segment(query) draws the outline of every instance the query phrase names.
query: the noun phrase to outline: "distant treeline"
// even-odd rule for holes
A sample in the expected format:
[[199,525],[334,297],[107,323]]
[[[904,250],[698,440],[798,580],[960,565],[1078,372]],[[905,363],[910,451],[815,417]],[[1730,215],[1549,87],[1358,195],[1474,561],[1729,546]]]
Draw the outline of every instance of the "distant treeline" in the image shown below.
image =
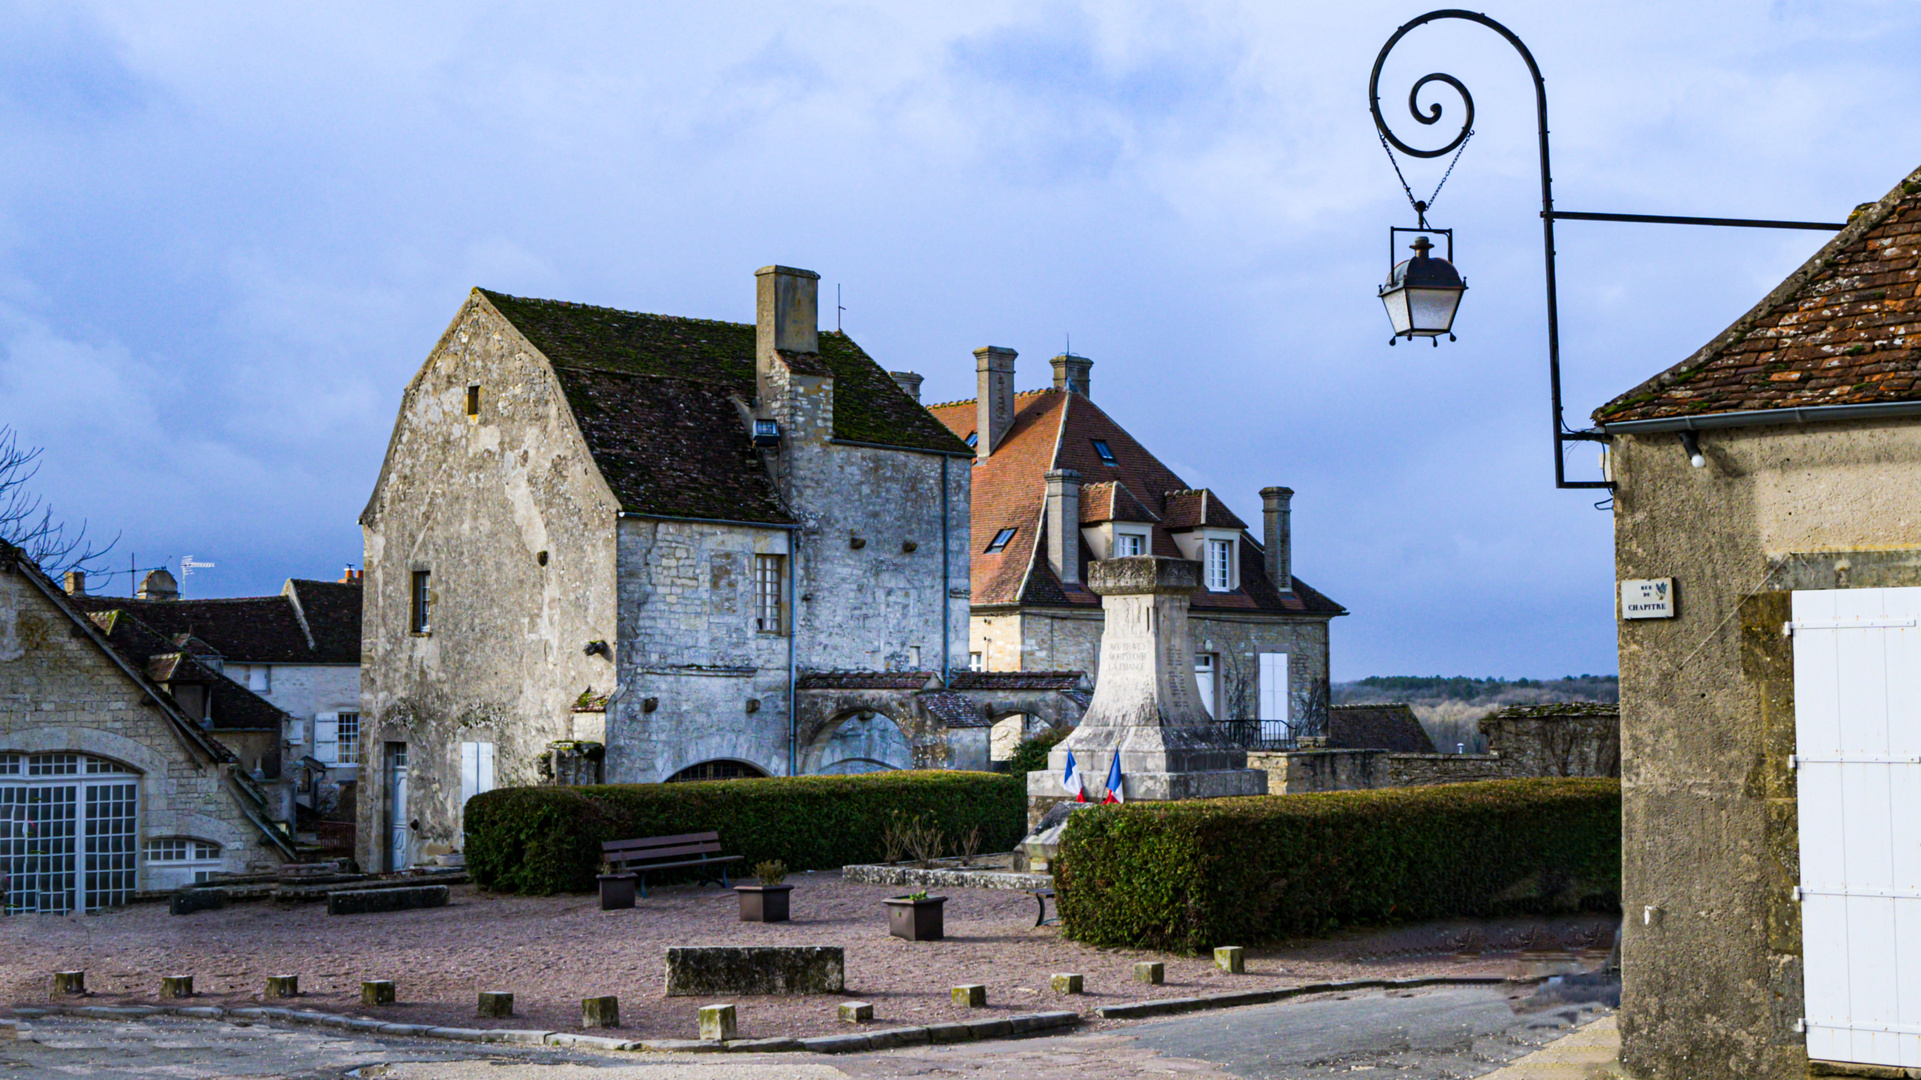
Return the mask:
[[1556,679],[1513,679],[1434,676],[1374,676],[1351,682],[1332,684],[1330,698],[1333,705],[1403,702],[1411,706],[1437,748],[1446,753],[1461,750],[1472,753],[1484,752],[1487,744],[1478,729],[1478,720],[1497,709],[1508,705],[1532,705],[1574,701],[1619,702],[1618,676],[1572,675]]

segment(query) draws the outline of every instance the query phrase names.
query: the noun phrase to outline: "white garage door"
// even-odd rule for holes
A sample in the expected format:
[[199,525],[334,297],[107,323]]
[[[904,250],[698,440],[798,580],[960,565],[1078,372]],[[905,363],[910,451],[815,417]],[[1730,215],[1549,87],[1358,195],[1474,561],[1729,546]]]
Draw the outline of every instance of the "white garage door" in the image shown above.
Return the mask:
[[1921,1066],[1921,588],[1797,591],[1792,595],[1799,832],[1807,1052],[1814,1059],[1909,1067]]

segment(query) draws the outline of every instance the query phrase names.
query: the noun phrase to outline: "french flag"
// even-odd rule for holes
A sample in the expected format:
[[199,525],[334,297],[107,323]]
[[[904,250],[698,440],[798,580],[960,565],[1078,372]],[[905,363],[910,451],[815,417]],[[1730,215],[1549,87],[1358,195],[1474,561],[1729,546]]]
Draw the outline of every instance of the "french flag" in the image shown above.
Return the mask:
[[1119,804],[1124,802],[1122,791],[1122,776],[1118,752],[1113,758],[1106,782],[1106,793],[1103,798],[1103,804]]
[[1065,772],[1063,779],[1063,783],[1066,790],[1074,795],[1077,802],[1087,802],[1087,798],[1082,778],[1072,751],[1067,752]]

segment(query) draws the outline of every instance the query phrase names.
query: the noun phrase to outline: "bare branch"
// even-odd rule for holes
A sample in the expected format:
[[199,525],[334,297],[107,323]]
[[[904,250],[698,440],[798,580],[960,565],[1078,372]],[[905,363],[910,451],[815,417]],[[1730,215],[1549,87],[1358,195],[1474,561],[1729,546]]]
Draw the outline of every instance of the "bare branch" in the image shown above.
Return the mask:
[[118,543],[119,536],[99,547],[87,539],[87,521],[74,527],[55,519],[51,505],[26,487],[39,471],[42,448],[20,448],[16,431],[9,425],[0,425],[0,540],[21,549],[43,572],[57,579],[70,570],[94,571],[98,562]]

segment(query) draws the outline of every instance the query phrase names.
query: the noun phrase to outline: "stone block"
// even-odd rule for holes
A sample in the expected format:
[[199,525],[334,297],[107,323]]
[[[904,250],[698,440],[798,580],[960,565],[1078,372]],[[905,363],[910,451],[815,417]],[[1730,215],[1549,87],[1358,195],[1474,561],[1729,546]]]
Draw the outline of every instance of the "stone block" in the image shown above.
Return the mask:
[[514,994],[503,991],[483,991],[478,993],[478,1015],[496,1018],[511,1017],[514,1013]]
[[162,976],[160,986],[159,995],[160,999],[175,999],[192,997],[194,993],[193,986],[193,977],[189,975]]
[[702,1006],[698,1009],[699,1037],[704,1041],[721,1041],[737,1038],[737,1017],[736,1006],[732,1004],[711,1004]]
[[362,984],[361,999],[363,1005],[373,1006],[394,1004],[396,999],[395,984],[390,980],[364,980]]
[[973,1008],[985,1007],[987,1003],[986,987],[981,984],[967,984],[953,987],[951,993],[953,1004]]
[[85,971],[76,971],[54,972],[53,977],[53,992],[57,995],[83,995],[87,993],[85,986]]
[[1133,967],[1133,981],[1140,983],[1152,985],[1160,985],[1164,983],[1165,975],[1165,967],[1163,962],[1137,962]]
[[1057,994],[1081,994],[1083,990],[1083,975],[1076,973],[1053,973],[1050,978],[1050,986]]
[[226,893],[219,889],[186,889],[174,893],[169,899],[169,914],[174,915],[185,915],[206,910],[214,910],[224,907],[226,902]]
[[1213,953],[1214,961],[1217,967],[1224,972],[1232,974],[1241,974],[1245,972],[1244,956],[1242,947],[1236,946],[1222,946],[1216,948]]
[[327,894],[327,914],[332,915],[344,915],[395,911],[446,906],[450,893],[448,885],[427,885],[398,888],[338,891]]
[[620,1026],[617,996],[608,995],[582,999],[582,1028],[615,1028]]
[[847,1002],[840,1005],[838,1009],[839,1019],[843,1022],[857,1024],[871,1022],[873,1018],[873,1007],[871,1003],[863,1002]]
[[299,995],[297,975],[279,975],[266,977],[263,996],[269,998],[293,998]]
[[717,947],[671,947],[666,950],[666,996],[747,995],[783,995],[837,993],[844,990],[844,949],[833,946],[777,946]]

